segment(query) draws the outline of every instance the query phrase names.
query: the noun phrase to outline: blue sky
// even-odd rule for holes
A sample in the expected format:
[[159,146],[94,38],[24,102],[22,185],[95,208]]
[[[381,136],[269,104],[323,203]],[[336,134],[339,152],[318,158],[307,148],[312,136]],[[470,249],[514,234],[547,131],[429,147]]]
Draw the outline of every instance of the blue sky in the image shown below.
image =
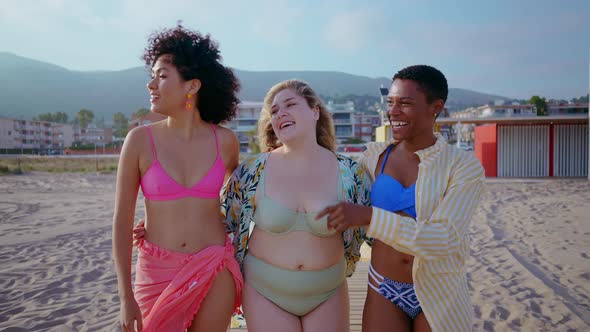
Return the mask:
[[339,71],[373,77],[390,77],[398,70],[408,65],[423,63],[436,66],[445,73],[451,86],[519,98],[527,98],[534,94],[555,98],[572,98],[588,93],[590,70],[590,0],[457,1],[419,0],[348,1],[268,0],[257,1],[113,0],[3,0],[0,9],[0,50],[56,64],[74,70],[119,70],[143,65],[139,59],[150,33],[158,28],[174,26],[179,18],[186,27],[210,34],[218,41],[226,65],[245,70],[316,70]]

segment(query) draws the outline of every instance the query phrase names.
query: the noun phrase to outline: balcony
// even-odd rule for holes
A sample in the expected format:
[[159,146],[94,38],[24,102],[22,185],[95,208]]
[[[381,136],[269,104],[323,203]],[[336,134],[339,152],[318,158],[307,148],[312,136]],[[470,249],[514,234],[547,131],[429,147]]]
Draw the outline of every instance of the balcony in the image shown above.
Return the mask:
[[352,124],[351,120],[349,119],[333,119],[333,123],[335,124],[350,125]]
[[253,130],[254,130],[258,127],[255,125],[238,125],[236,129],[234,130],[241,132],[245,132]]
[[340,131],[336,131],[335,135],[340,138],[347,137],[352,137],[353,135],[353,134],[352,130],[342,130]]
[[259,118],[260,114],[260,110],[256,111],[254,111],[250,109],[246,110],[239,110],[238,113],[237,117],[234,119],[239,120],[252,120],[257,121]]

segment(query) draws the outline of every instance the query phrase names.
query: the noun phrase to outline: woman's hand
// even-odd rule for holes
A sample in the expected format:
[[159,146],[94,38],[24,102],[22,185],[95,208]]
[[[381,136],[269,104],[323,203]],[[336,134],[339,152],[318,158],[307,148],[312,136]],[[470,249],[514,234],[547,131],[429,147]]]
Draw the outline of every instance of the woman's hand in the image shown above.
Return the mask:
[[130,298],[121,298],[121,304],[120,311],[121,315],[120,319],[122,330],[124,332],[142,332],[142,318],[140,309],[138,304],[136,300],[131,296]]
[[328,216],[327,220],[328,228],[333,228],[340,232],[342,232],[351,227],[360,227],[369,225],[372,215],[372,208],[367,206],[353,204],[351,203],[341,202],[339,203],[325,208],[314,218],[317,220],[327,215]]
[[145,222],[142,218],[134,228],[133,231],[133,243],[136,247],[139,243],[139,241],[143,239],[145,235]]

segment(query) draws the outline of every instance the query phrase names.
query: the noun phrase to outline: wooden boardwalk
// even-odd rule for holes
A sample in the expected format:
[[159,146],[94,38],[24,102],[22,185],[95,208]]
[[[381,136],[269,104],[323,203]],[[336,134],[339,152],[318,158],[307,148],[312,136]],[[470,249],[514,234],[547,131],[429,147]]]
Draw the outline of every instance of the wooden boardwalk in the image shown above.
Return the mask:
[[367,286],[369,262],[368,261],[358,262],[355,273],[348,279],[348,281],[350,304],[350,332],[361,332],[362,322],[362,313],[367,293]]
[[[362,313],[367,291],[367,280],[369,261],[362,261],[357,264],[355,273],[348,280],[350,304],[350,332],[360,332],[362,325]],[[227,331],[232,332],[246,332],[248,329],[238,329],[234,328]]]

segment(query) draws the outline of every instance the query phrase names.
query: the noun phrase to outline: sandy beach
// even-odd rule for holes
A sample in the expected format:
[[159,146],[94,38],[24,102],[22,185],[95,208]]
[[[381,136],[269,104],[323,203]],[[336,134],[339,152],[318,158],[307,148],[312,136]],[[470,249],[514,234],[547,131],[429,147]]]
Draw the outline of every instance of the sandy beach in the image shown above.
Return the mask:
[[[31,173],[24,175],[0,176],[0,331],[118,331],[118,300],[115,274],[111,259],[111,226],[114,203],[115,175],[88,173]],[[586,331],[590,329],[590,200],[590,181],[583,179],[501,180],[486,180],[484,197],[471,226],[472,252],[468,268],[476,321],[475,331]],[[136,218],[143,216],[143,203],[139,201]]]

